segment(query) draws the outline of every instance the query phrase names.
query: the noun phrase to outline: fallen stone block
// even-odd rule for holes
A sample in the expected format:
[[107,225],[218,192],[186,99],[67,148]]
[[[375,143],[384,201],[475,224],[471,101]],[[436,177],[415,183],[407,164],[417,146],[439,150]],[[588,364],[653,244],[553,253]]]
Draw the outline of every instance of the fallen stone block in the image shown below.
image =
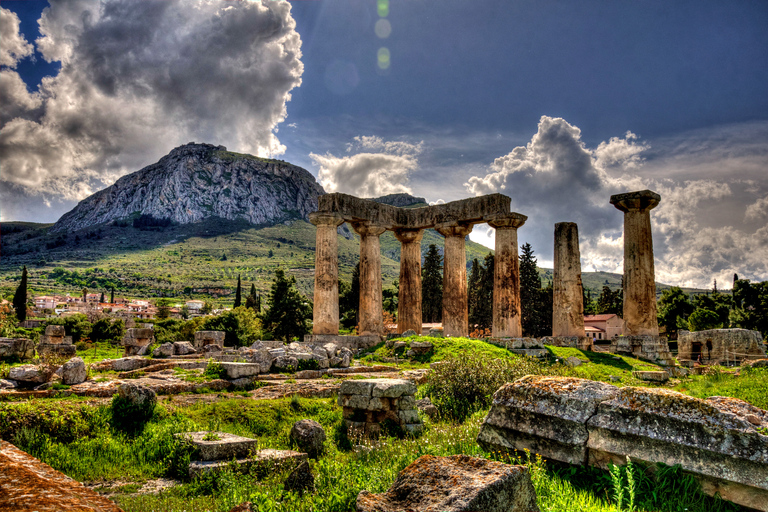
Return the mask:
[[606,467],[608,463],[625,464],[628,456],[634,461],[651,464],[679,465],[698,479],[708,494],[720,493],[723,498],[748,507],[768,512],[768,437],[762,434],[768,426],[768,413],[741,400],[719,397],[702,400],[661,388],[614,387],[610,385],[577,378],[528,376],[500,388],[494,395],[492,408],[481,427],[477,442],[487,451],[529,450],[549,458],[573,464]]
[[153,350],[152,356],[155,358],[166,358],[172,356],[174,353],[174,344],[169,342],[160,345]]
[[217,345],[223,347],[226,333],[222,331],[198,331],[194,333],[194,339],[193,343],[194,347],[198,351],[207,345]]
[[309,458],[316,459],[324,453],[324,445],[326,438],[326,434],[322,426],[314,420],[305,419],[297,422],[293,425],[289,434],[290,441],[294,444],[303,452],[307,453]]
[[41,370],[39,366],[29,364],[27,365],[23,365],[12,367],[9,371],[9,379],[16,381],[23,384],[28,383],[26,384],[32,383],[39,384],[45,382],[47,379],[45,373]]
[[95,512],[123,512],[120,508],[108,499],[85,487],[80,483],[57,471],[7,442],[0,439],[0,510],[20,512],[80,512],[84,511]]
[[31,339],[25,338],[0,338],[0,360],[12,359],[15,358],[21,361],[33,359],[35,353],[35,344]]
[[197,352],[192,344],[188,341],[179,341],[173,343],[174,351],[174,355],[184,355],[193,354]]
[[213,431],[201,431],[176,434],[179,437],[183,438],[193,445],[199,454],[201,461],[230,460],[234,458],[244,458],[258,450],[258,440],[235,435],[223,432]]
[[130,371],[146,367],[156,363],[143,357],[126,357],[119,359],[113,360],[111,364],[111,369],[115,371]]
[[424,455],[400,472],[396,480],[389,490],[381,494],[374,494],[364,490],[357,496],[356,507],[357,512],[400,512],[404,511],[423,512],[539,512],[535,492],[527,467],[510,465],[462,455],[443,457]]
[[244,377],[248,377],[258,375],[261,371],[261,365],[254,363],[228,362],[221,362],[220,365],[226,371],[228,379],[236,379]]
[[668,381],[670,376],[667,371],[632,371],[632,375],[636,378],[640,380],[651,382],[656,382],[663,383]]
[[66,362],[61,368],[62,372],[61,377],[63,385],[76,385],[86,381],[87,375],[87,370],[84,361],[79,357],[75,357]]
[[201,461],[194,461],[189,464],[189,477],[193,478],[202,474],[212,472],[220,472],[231,466],[235,468],[244,471],[249,471],[253,470],[257,472],[265,471],[275,472],[294,468],[302,462],[307,460],[307,454],[288,450],[262,449],[253,456],[249,458],[240,458],[229,460]]

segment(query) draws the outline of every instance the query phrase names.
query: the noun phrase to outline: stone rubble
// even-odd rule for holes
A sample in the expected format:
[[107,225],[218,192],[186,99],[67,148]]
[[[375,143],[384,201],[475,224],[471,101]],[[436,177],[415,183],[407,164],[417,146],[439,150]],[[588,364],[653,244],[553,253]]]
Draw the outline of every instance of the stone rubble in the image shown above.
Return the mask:
[[84,361],[79,357],[75,357],[66,362],[61,368],[62,372],[61,378],[64,385],[76,385],[86,381],[87,375],[87,370]]
[[326,434],[322,426],[314,420],[305,419],[297,422],[293,425],[290,431],[289,436],[290,441],[297,446],[300,451],[307,453],[309,458],[316,459],[324,454],[325,449],[324,444],[326,440]]
[[35,354],[35,346],[33,340],[26,338],[8,338],[0,337],[0,361],[17,359],[21,361],[24,361],[33,359]]
[[146,354],[149,346],[155,342],[154,332],[152,329],[144,328],[131,328],[126,330],[126,333],[121,342],[124,347],[124,357],[140,355]]

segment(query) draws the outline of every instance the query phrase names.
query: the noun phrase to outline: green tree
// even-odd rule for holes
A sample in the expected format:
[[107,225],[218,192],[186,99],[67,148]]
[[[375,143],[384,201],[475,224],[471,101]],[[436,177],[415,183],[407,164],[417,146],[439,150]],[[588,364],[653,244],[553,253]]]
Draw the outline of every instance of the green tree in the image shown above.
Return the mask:
[[768,281],[752,283],[747,279],[740,279],[735,275],[735,280],[733,288],[733,309],[729,314],[730,326],[760,331],[764,338],[768,338]]
[[286,278],[283,269],[277,269],[267,302],[267,307],[263,317],[263,327],[276,338],[290,342],[296,337],[300,337],[309,332],[309,325],[312,315],[312,309],[310,303],[295,288],[295,277]]
[[238,278],[234,306],[232,307],[236,308],[241,306],[242,301],[241,282],[241,278],[240,274],[238,274]]
[[399,280],[397,279],[392,282],[392,287],[388,288],[382,290],[383,310],[393,315],[396,315],[398,309],[399,289]]
[[615,314],[623,317],[623,288],[612,290],[608,286],[604,286],[597,300],[596,310],[597,314]]
[[657,304],[657,315],[659,326],[667,336],[673,339],[677,339],[678,327],[681,323],[680,320],[687,320],[690,315],[693,311],[694,307],[689,298],[678,286],[663,290]]
[[690,315],[687,320],[688,326],[690,331],[697,331],[721,328],[722,324],[716,312],[702,308],[696,308]]
[[114,304],[114,287],[111,288],[110,299],[110,303],[113,304]]
[[494,257],[490,252],[485,258],[482,266],[476,258],[473,262],[468,285],[469,313],[468,311],[470,331],[476,326],[482,329],[492,328],[493,306]]
[[533,336],[538,331],[539,317],[539,313],[537,309],[541,287],[541,282],[537,266],[537,261],[530,243],[527,243],[521,246],[521,253],[519,258],[520,291],[521,307],[521,319],[523,334],[527,336]]
[[125,325],[122,319],[111,320],[107,318],[103,318],[93,323],[90,335],[90,339],[95,342],[104,342],[102,341],[116,342],[121,340],[125,333]]
[[339,280],[339,296],[340,324],[344,327],[349,329],[356,326],[359,321],[358,317],[360,285],[359,273],[360,267],[359,261],[353,269],[351,283],[347,283]]
[[583,290],[583,307],[584,315],[592,315],[596,314],[596,304],[591,295],[591,291],[585,287]]
[[26,266],[24,266],[22,272],[21,280],[13,296],[12,303],[16,313],[16,316],[19,322],[25,321],[27,316],[27,279],[28,279]]
[[476,257],[472,262],[468,278],[468,321],[471,332],[474,326],[478,324],[477,320],[480,297],[481,270],[479,261]]
[[695,308],[707,309],[717,314],[720,324],[727,327],[729,324],[729,314],[733,306],[732,296],[721,293],[714,286],[713,292],[696,296],[691,300]]
[[158,319],[166,319],[170,317],[170,307],[169,303],[167,299],[161,299],[157,301],[157,312],[155,316]]
[[104,292],[102,292],[100,297],[100,301],[98,302],[103,303],[104,303],[106,298]]
[[211,302],[207,301],[205,301],[203,307],[201,308],[201,312],[203,315],[207,315],[211,313],[213,309],[213,306]]
[[224,344],[228,346],[247,346],[262,338],[262,325],[261,321],[253,310],[242,306],[224,312],[220,315],[206,319],[202,325],[202,330],[216,330],[226,332],[225,337]]
[[438,250],[436,244],[430,244],[426,253],[422,273],[422,315],[424,323],[442,322],[442,316],[443,276],[443,259]]
[[260,302],[259,297],[256,290],[255,284],[252,283],[249,295],[246,298],[245,307],[249,308],[253,310],[258,314],[260,313]]
[[55,319],[48,323],[51,325],[63,325],[65,329],[65,334],[72,337],[73,343],[76,343],[84,339],[89,337],[92,329],[92,325],[88,320],[85,314],[79,313],[68,317]]

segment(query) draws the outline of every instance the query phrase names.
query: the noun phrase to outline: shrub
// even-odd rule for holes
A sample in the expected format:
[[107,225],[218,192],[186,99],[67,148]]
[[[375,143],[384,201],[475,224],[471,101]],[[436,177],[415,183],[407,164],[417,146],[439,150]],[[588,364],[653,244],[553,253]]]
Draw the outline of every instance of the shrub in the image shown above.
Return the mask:
[[442,416],[457,421],[462,421],[475,411],[490,406],[492,395],[504,384],[530,374],[552,373],[552,370],[532,358],[524,357],[490,359],[476,354],[462,355],[451,355],[428,373],[425,391]]
[[203,376],[208,379],[225,379],[227,375],[225,370],[223,366],[218,362],[210,360],[204,372],[203,371]]
[[313,359],[299,359],[298,362],[297,371],[308,370],[319,370],[319,364],[317,360]]

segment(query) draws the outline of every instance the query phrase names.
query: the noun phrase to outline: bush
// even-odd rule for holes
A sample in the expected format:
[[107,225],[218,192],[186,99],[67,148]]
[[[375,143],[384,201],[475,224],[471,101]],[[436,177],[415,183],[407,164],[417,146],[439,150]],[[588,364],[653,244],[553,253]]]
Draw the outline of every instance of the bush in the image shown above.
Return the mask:
[[223,366],[218,362],[210,360],[203,374],[206,379],[226,379],[227,375],[226,371]]
[[308,370],[319,370],[319,364],[317,360],[313,359],[299,359],[298,362],[297,371]]
[[462,421],[477,410],[490,406],[493,394],[504,384],[530,374],[550,374],[554,371],[532,358],[524,357],[490,359],[479,355],[470,354],[468,355],[451,355],[429,372],[424,390],[443,417],[457,421]]

